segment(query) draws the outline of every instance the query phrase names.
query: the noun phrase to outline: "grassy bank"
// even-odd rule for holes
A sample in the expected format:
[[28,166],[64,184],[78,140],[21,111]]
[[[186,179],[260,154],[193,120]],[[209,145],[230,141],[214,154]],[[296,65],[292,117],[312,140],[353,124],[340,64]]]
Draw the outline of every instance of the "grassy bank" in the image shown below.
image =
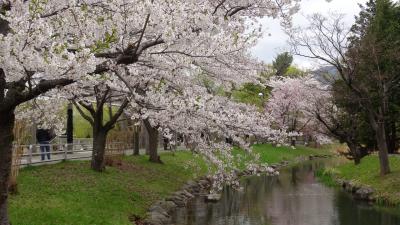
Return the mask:
[[[105,173],[98,173],[89,169],[89,162],[76,161],[44,166],[26,168],[22,170],[18,179],[20,193],[10,198],[10,217],[13,225],[124,225],[133,224],[128,219],[133,215],[144,216],[147,210],[154,202],[163,198],[178,190],[187,181],[206,174],[209,167],[199,158],[194,156],[189,152],[179,152],[174,155],[167,153],[162,155],[163,165],[149,163],[146,156],[124,158],[122,165],[115,167],[108,167]],[[300,156],[327,154],[327,151],[302,147],[295,149],[288,147],[275,148],[270,145],[254,145],[254,151],[260,154],[262,163],[276,163],[283,160],[290,161]]]
[[[301,157],[305,157],[323,155],[332,155],[336,146],[333,145],[329,146],[325,146],[321,149],[312,148],[303,146],[298,146],[294,149],[289,146],[285,146],[275,147],[270,144],[257,144],[253,146],[254,153],[257,153],[260,157],[258,162],[263,163],[271,164],[278,163],[284,161],[288,161],[294,163],[295,159]],[[239,168],[244,169],[246,161],[252,160],[245,154],[243,150],[235,149],[234,154],[236,157],[240,156],[239,164]]]
[[392,173],[383,177],[379,175],[379,160],[377,156],[368,156],[362,160],[360,165],[356,166],[351,162],[346,163],[333,168],[329,168],[320,174],[321,180],[324,182],[332,185],[335,179],[341,179],[346,180],[358,185],[371,187],[376,191],[374,196],[378,202],[400,206],[400,157],[391,157],[390,160],[392,171]]
[[92,172],[89,168],[89,162],[70,162],[53,165],[28,168],[22,170],[18,179],[20,193],[16,196],[11,197],[10,204],[10,212],[12,225],[64,225],[68,224],[75,225],[123,225],[133,224],[129,220],[129,216],[136,215],[143,216],[151,204],[177,190],[187,181],[195,177],[206,173],[207,167],[198,159],[194,159],[190,152],[179,152],[174,156],[170,154],[163,154],[161,159],[165,162],[164,166],[149,163],[146,157],[126,157],[123,164],[116,168],[108,167],[105,173]]
[[294,149],[288,146],[274,147],[268,144],[261,144],[253,146],[253,150],[260,155],[260,161],[266,163],[272,164],[273,163],[277,163],[283,161],[292,161],[299,157],[305,157],[313,155],[323,155],[332,154],[331,150],[335,147],[333,146],[327,146],[322,149],[318,149],[302,146],[298,146]]

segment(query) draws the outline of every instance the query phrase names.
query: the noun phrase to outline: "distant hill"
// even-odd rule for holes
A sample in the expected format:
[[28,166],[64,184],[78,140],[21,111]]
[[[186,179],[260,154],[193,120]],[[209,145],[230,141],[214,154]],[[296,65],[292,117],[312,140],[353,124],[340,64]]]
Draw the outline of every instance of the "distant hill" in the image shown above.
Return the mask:
[[323,84],[329,85],[333,83],[335,81],[339,79],[340,79],[338,72],[336,68],[332,66],[324,66],[326,67],[321,67],[318,69],[310,72],[312,73],[313,78],[317,80]]

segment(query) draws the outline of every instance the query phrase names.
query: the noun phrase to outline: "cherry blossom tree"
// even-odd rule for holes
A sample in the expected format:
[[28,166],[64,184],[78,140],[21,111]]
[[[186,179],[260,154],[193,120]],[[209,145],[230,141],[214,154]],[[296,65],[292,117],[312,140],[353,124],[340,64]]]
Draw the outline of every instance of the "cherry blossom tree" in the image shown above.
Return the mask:
[[[371,144],[365,140],[365,132],[371,132],[369,124],[364,122],[366,116],[361,113],[360,107],[353,101],[346,103],[344,103],[343,99],[349,100],[349,99],[345,89],[339,87],[341,90],[334,90],[339,88],[335,86],[331,92],[334,94],[325,94],[318,96],[315,102],[315,106],[311,113],[315,115],[319,123],[326,131],[326,135],[346,144],[348,148],[346,152],[342,152],[340,153],[350,160],[353,160],[356,165],[360,163],[362,158],[371,153]],[[337,96],[338,91],[345,96]]]
[[[1,7],[4,12],[1,16],[0,60],[1,64],[0,79],[0,225],[9,225],[7,213],[7,183],[9,178],[13,137],[12,132],[15,119],[15,109],[23,103],[36,98],[53,89],[58,89],[78,81],[85,82],[88,75],[100,76],[106,73],[113,74],[122,69],[129,69],[134,75],[147,74],[142,68],[168,69],[169,78],[180,84],[181,78],[200,71],[211,77],[217,82],[228,87],[233,82],[241,82],[250,79],[256,73],[246,50],[253,45],[262,32],[255,28],[257,19],[267,16],[283,18],[282,24],[286,26],[290,25],[290,17],[297,9],[297,0],[250,0],[246,1],[232,0],[205,0],[199,1],[189,0],[155,2],[151,0],[140,1],[118,0],[113,1],[91,0],[32,0],[28,1],[18,0],[1,1]],[[127,77],[125,82],[132,95],[131,77]],[[151,78],[141,76],[141,81]]]
[[[183,85],[189,81],[180,77],[201,73],[205,74],[219,84],[229,85],[255,79],[257,66],[249,56],[247,51],[255,42],[261,33],[253,27],[256,19],[266,15],[283,17],[284,24],[288,25],[288,18],[296,9],[296,5],[288,1],[276,2],[263,1],[251,2],[245,4],[232,1],[221,1],[217,6],[209,1],[197,2],[183,1],[180,8],[174,9],[176,3],[167,2],[154,4],[150,1],[145,1],[139,4],[127,1],[117,1],[84,6],[88,16],[85,17],[85,24],[92,24],[90,33],[100,34],[101,41],[97,42],[94,50],[96,58],[104,60],[93,73],[114,72],[131,90],[131,94],[142,95],[134,92],[144,92],[136,87],[139,81],[144,82],[144,87],[156,79],[160,82],[173,81]],[[128,70],[128,73],[124,72],[118,76],[120,70]],[[160,77],[149,76],[149,71]],[[142,23],[134,23],[130,21],[142,21]],[[152,161],[157,161],[156,157],[152,157]],[[249,18],[254,22],[248,23]],[[99,22],[99,14],[102,15]],[[173,25],[179,22],[179,26]],[[151,130],[148,122],[147,127]]]
[[[198,84],[186,85],[182,87],[165,83],[161,86],[154,86],[146,91],[146,95],[143,95],[139,104],[148,106],[146,107],[139,107],[136,102],[132,102],[135,106],[131,109],[141,109],[132,113],[132,118],[145,120],[146,126],[153,128],[155,132],[161,134],[173,142],[175,133],[178,132],[184,136],[186,146],[193,151],[202,155],[210,162],[218,167],[219,171],[216,176],[224,174],[224,181],[232,179],[231,174],[223,172],[237,170],[234,157],[231,155],[232,146],[225,142],[226,138],[230,138],[238,145],[251,152],[249,144],[245,139],[246,136],[254,136],[266,138],[273,140],[282,138],[283,134],[276,130],[271,129],[270,118],[266,114],[259,113],[258,108],[244,104],[236,103],[225,97],[220,96],[216,96],[207,92],[207,88]],[[160,160],[156,152],[150,151],[150,157],[156,162]]]
[[[86,94],[81,94],[81,96],[74,95],[71,99],[81,116],[89,122],[92,127],[93,137],[93,146],[91,168],[100,172],[105,170],[105,155],[107,135],[110,130],[113,129],[119,118],[124,113],[124,109],[129,105],[129,97],[124,94],[122,94],[105,83],[100,83],[91,87],[86,86]],[[112,107],[109,108],[109,120],[105,121],[104,119],[105,115],[105,107],[107,103],[119,103],[116,111],[114,114]]]
[[329,140],[325,134],[325,130],[320,128],[321,126],[314,113],[322,99],[327,100],[330,95],[329,89],[321,83],[310,76],[295,78],[274,78],[267,84],[273,88],[270,98],[266,106],[266,112],[270,114],[274,121],[275,126],[286,131],[288,133],[292,133],[291,144],[295,146],[295,136],[301,135],[305,137],[311,137],[320,143],[328,142]]
[[267,112],[271,113],[275,124],[289,131],[293,131],[303,136],[309,136],[318,142],[323,143],[329,143],[331,139],[335,139],[348,146],[348,151],[342,154],[349,159],[354,160],[355,164],[359,164],[362,158],[369,154],[370,150],[368,145],[363,142],[362,133],[370,129],[363,120],[363,115],[355,99],[350,101],[348,90],[337,84],[338,80],[328,79],[322,83],[309,76],[302,78],[289,78],[274,80],[269,84],[274,87],[271,98],[266,107]]
[[1,66],[0,73],[0,224],[9,224],[7,212],[8,183],[11,167],[12,145],[14,139],[13,134],[13,129],[15,121],[15,108],[49,91],[72,83],[81,76],[95,70],[94,57],[89,48],[82,47],[79,51],[71,52],[64,46],[84,46],[83,39],[68,43],[68,36],[56,22],[55,17],[43,14],[43,9],[39,1],[26,2],[22,1],[2,2],[2,8],[6,10],[5,14],[1,18],[0,62]]

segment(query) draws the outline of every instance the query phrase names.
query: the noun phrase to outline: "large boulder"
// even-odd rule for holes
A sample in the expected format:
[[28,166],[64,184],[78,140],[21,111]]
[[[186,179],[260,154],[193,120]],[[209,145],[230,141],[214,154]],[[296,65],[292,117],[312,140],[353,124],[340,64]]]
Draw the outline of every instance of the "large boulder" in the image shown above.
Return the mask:
[[367,187],[361,187],[363,188],[359,188],[354,194],[354,196],[356,199],[363,200],[372,200],[371,196],[373,195],[374,191],[374,189]]

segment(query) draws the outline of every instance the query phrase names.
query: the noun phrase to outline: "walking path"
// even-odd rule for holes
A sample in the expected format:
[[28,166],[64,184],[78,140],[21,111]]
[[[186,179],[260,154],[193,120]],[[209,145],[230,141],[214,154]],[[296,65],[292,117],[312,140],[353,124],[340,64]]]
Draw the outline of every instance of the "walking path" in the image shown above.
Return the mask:
[[[23,155],[20,160],[19,165],[23,167],[26,166],[30,165],[35,166],[40,165],[53,164],[58,163],[65,160],[90,160],[92,156],[92,152],[91,148],[88,150],[80,150],[71,152],[61,151],[52,151],[50,154],[50,160],[47,159],[47,154],[45,158],[42,162],[41,157],[41,153],[28,153]],[[133,149],[129,149],[125,151],[125,155],[133,155]],[[160,153],[165,152],[170,152],[169,150],[165,150],[162,148],[157,149]],[[146,149],[140,149],[140,153],[141,155],[146,153]]]

